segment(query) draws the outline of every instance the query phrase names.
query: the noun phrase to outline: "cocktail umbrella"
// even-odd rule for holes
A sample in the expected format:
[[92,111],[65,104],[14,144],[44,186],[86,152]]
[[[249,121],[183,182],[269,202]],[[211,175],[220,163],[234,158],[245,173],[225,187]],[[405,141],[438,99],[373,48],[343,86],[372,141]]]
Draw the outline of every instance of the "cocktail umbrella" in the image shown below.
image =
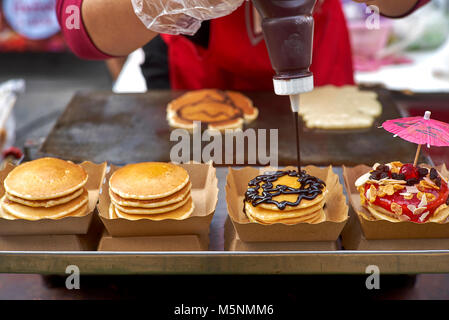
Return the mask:
[[414,162],[414,166],[416,166],[421,148],[422,145],[427,145],[428,149],[431,146],[449,146],[449,124],[441,121],[430,119],[431,113],[430,111],[426,111],[424,117],[412,117],[389,120],[383,123],[382,127],[386,130],[405,140],[418,144],[418,146]]

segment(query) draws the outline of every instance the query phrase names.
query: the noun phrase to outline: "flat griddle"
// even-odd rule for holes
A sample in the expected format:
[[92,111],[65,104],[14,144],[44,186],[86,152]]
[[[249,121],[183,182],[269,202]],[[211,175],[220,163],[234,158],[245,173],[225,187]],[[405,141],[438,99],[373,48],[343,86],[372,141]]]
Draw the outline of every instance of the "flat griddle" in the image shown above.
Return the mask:
[[[177,142],[170,142],[171,129],[166,121],[166,106],[173,99],[182,95],[183,91],[158,90],[140,94],[116,94],[109,92],[80,92],[75,95],[43,144],[40,151],[42,155],[56,156],[77,162],[87,160],[98,162],[106,161],[118,165],[135,162],[148,161],[170,161],[170,149]],[[303,164],[349,166],[360,164],[372,164],[376,162],[388,162],[395,160],[406,162],[412,162],[416,150],[416,146],[393,136],[384,130],[378,128],[385,120],[401,117],[398,109],[388,90],[380,88],[375,88],[383,107],[383,112],[370,129],[332,131],[304,129],[301,135],[301,155]],[[296,164],[295,130],[288,97],[277,96],[272,92],[246,92],[260,111],[258,119],[244,128],[279,129],[279,166]]]

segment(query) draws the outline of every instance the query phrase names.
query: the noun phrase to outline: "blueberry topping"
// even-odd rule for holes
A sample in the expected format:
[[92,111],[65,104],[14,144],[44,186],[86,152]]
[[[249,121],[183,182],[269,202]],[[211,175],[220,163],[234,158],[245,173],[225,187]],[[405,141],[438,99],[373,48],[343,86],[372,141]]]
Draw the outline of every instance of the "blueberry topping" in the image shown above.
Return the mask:
[[437,186],[440,187],[441,187],[442,180],[441,177],[437,177],[434,181]]
[[438,173],[435,168],[432,168],[430,171],[430,179],[433,180],[435,179],[439,176]]
[[426,168],[419,168],[418,171],[419,176],[421,177],[425,177],[428,173],[428,169]]
[[419,181],[417,178],[412,178],[407,180],[406,181],[408,186],[412,186],[420,182]]
[[380,179],[388,178],[389,176],[388,172],[382,172],[380,175]]

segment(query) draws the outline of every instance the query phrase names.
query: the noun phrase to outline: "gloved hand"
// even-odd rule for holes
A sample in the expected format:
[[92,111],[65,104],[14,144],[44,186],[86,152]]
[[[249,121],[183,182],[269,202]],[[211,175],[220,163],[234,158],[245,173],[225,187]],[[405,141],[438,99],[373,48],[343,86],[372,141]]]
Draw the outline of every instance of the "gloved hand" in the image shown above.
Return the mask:
[[131,0],[135,13],[147,28],[158,33],[177,34],[182,34],[193,35],[200,27],[202,21],[221,17],[229,14],[239,7],[244,0]]

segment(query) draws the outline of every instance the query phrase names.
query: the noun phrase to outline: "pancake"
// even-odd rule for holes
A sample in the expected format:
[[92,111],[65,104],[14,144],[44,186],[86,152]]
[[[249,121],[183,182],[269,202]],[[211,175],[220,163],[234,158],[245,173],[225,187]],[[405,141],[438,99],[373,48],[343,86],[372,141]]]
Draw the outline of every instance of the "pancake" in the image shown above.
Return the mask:
[[171,127],[187,129],[193,129],[194,125],[194,121],[200,121],[205,124],[208,124],[209,129],[220,130],[242,128],[243,123],[247,123],[257,118],[258,114],[258,109],[254,107],[252,101],[241,93],[230,91],[225,91],[210,89],[191,91],[172,101],[167,107],[167,119]]
[[315,224],[323,222],[326,220],[326,215],[323,209],[320,209],[312,215],[306,219],[297,218],[281,220],[283,224],[292,225],[300,223],[306,223]]
[[165,213],[171,211],[172,211],[182,206],[191,199],[191,197],[190,192],[189,192],[184,199],[176,203],[171,204],[164,206],[153,208],[145,208],[131,207],[121,206],[116,203],[113,201],[111,201],[117,209],[121,211],[122,212],[129,214],[139,214],[148,215]]
[[0,201],[1,207],[6,213],[15,217],[27,220],[54,219],[58,219],[71,214],[75,214],[76,210],[77,210],[88,204],[88,193],[86,189],[82,195],[66,203],[52,207],[47,208],[43,207],[38,207],[34,208],[10,201],[4,196]]
[[245,203],[245,213],[254,217],[258,220],[263,221],[268,223],[272,223],[280,220],[297,218],[306,217],[315,212],[323,208],[324,204],[324,200],[316,205],[304,209],[292,210],[288,211],[276,210],[269,210],[258,207],[254,207],[249,203]]
[[14,220],[18,219],[18,218],[10,214],[6,211],[0,206],[0,218],[10,220]]
[[[297,206],[286,206],[284,211],[296,210],[315,206],[317,204],[323,201],[324,197],[326,193],[326,187],[324,187],[321,194],[312,200],[303,199]],[[286,185],[290,187],[297,188],[301,187],[299,182],[298,182],[296,177],[286,175],[281,177],[277,180],[272,183],[274,187],[281,185]],[[271,199],[279,202],[286,201],[294,203],[297,200],[298,196],[297,194],[282,194],[278,196],[275,196]],[[279,210],[275,204],[262,203],[257,206],[264,209],[273,210]],[[259,191],[260,195],[262,192],[262,187]]]
[[381,220],[386,220],[392,222],[399,222],[401,221],[397,218],[393,216],[393,214],[382,208],[371,204],[370,204],[367,206],[366,207],[368,210],[376,219]]
[[[69,217],[80,217],[85,216],[88,210],[88,203],[87,203],[81,207],[73,212],[69,215],[64,216],[59,218],[59,219]],[[16,217],[7,212],[0,207],[0,218],[1,218],[9,220],[16,220],[21,218],[17,217]]]
[[444,204],[440,206],[429,219],[428,221],[433,222],[439,223],[443,223],[447,222],[449,215],[449,207],[445,204]]
[[157,199],[149,200],[139,200],[127,199],[123,198],[109,190],[109,193],[111,200],[115,205],[123,207],[151,208],[161,207],[180,202],[181,201],[186,198],[187,195],[190,195],[190,192],[192,184],[188,183],[184,188],[173,194],[169,196]]
[[111,203],[109,211],[111,219],[117,218],[121,218],[129,220],[135,220],[146,219],[156,221],[167,220],[165,219],[182,220],[188,218],[192,214],[194,210],[194,203],[190,197],[187,202],[182,206],[172,211],[160,214],[144,215],[134,215],[125,213],[121,211],[117,208]]
[[66,203],[80,196],[86,189],[84,188],[80,188],[80,189],[66,196],[61,197],[48,200],[28,200],[16,197],[7,193],[5,194],[7,199],[11,201],[31,207],[51,207],[62,204]]
[[292,225],[300,223],[319,223],[325,221],[326,216],[323,209],[320,209],[307,215],[302,217],[297,218],[293,218],[281,219],[280,220],[269,223],[265,221],[259,219],[248,214],[247,215],[250,221],[266,225],[272,225],[270,224],[280,223],[288,225]]
[[59,198],[70,194],[83,187],[87,183],[88,176],[85,170],[80,166],[70,162],[54,158],[42,158],[37,160],[31,161],[18,166],[9,173],[4,182],[4,186],[7,193],[16,197],[28,200],[45,200]]
[[313,223],[323,221],[323,208],[325,204],[325,196],[327,192],[326,186],[323,181],[304,172],[299,172],[292,170],[286,170],[284,171],[266,172],[256,177],[249,182],[247,190],[245,193],[244,212],[251,221],[266,224],[281,223],[290,224],[294,224],[302,222],[309,222]]
[[409,221],[417,223],[434,222],[438,223],[447,222],[449,214],[449,209],[447,204],[449,192],[448,186],[440,173],[434,168],[416,166],[412,164],[404,164],[398,161],[385,164],[380,164],[376,163],[369,172],[361,176],[356,180],[355,185],[359,193],[359,197],[362,206],[369,210],[369,215],[363,212],[359,213],[365,218],[369,220],[384,220],[392,222],[401,222]]
[[109,182],[109,186],[112,192],[126,199],[148,200],[164,198],[171,195],[183,189],[189,182],[189,174],[184,168],[170,163],[154,162],[131,164],[121,168],[114,172],[110,178]]
[[356,86],[349,86],[337,87],[330,85],[317,88],[311,92],[305,93],[301,95],[301,107],[299,112],[308,128],[317,128],[327,130],[335,130],[350,129],[369,128],[373,125],[375,118],[382,114],[382,104],[378,101],[376,92],[371,91],[361,90]]

